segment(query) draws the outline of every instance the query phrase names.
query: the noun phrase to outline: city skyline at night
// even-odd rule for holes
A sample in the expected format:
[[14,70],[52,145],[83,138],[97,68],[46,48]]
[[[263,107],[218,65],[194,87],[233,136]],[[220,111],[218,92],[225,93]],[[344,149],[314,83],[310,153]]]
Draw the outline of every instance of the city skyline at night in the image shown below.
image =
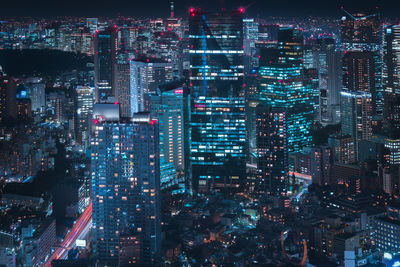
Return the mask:
[[32,2],[3,2],[0,11],[0,267],[79,266],[115,267],[144,266],[266,266],[351,267],[366,266],[397,267],[400,263],[400,1],[304,1],[208,1],[156,0],[149,2],[100,1]]

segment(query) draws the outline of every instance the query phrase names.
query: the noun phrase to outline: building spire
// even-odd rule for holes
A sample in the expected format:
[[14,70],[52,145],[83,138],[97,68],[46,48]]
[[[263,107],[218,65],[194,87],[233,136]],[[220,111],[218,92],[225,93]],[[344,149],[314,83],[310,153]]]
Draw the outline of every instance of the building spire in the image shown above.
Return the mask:
[[170,18],[174,18],[174,3],[172,0],[170,3]]

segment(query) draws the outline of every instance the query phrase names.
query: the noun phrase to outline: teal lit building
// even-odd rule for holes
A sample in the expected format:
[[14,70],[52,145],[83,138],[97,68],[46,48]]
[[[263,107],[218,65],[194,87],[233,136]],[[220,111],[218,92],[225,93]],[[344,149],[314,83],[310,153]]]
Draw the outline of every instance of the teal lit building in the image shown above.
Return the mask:
[[[265,190],[272,194],[285,194],[286,190],[288,173],[288,165],[287,154],[299,152],[305,147],[311,145],[314,110],[313,105],[313,87],[304,81],[302,58],[303,54],[303,37],[299,31],[291,28],[282,28],[278,33],[278,44],[276,48],[270,48],[262,49],[260,58],[258,98],[261,104],[266,106],[258,119],[261,123],[257,130],[257,177],[265,185]],[[269,135],[277,138],[268,137]]]
[[160,85],[157,90],[157,93],[150,96],[151,102],[151,116],[159,121],[159,143],[160,157],[161,187],[162,189],[178,185],[182,188],[190,189],[189,181],[185,179],[185,173],[188,168],[188,147],[189,143],[188,139],[189,131],[188,123],[189,111],[189,89],[186,87],[182,87],[182,81],[175,81]]
[[298,152],[304,147],[310,145],[312,141],[311,130],[313,122],[313,89],[310,85],[306,85],[304,81],[302,61],[302,50],[303,38],[298,30],[285,28],[280,30],[278,34],[278,48],[274,48],[262,49],[261,54],[259,72],[260,77],[259,90],[259,99],[265,103],[274,107],[282,107],[287,109],[287,136],[288,152]]
[[193,191],[204,193],[215,191],[222,191],[229,194],[239,190],[246,178],[245,149],[246,142],[244,89],[243,78],[244,74],[243,55],[243,27],[242,20],[244,9],[229,12],[225,11],[218,14],[205,12],[200,9],[190,9],[189,20],[190,87],[191,91],[190,136],[190,174]]

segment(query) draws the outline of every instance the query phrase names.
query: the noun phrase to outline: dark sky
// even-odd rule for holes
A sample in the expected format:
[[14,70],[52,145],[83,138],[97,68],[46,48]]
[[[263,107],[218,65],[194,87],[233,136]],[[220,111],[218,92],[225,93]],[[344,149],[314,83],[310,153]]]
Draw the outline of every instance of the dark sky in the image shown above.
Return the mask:
[[[246,11],[250,16],[254,16],[258,15],[262,17],[274,15],[289,16],[306,16],[310,15],[329,16],[340,16],[340,6],[352,9],[368,10],[379,6],[382,16],[400,17],[400,0],[306,0],[196,0],[175,0],[176,14],[179,16],[185,16],[188,8],[192,6],[205,8],[210,7],[218,7],[224,4],[227,8],[243,6],[247,7]],[[0,16],[23,16],[27,15],[48,17],[61,15],[76,16],[117,16],[118,14],[136,17],[149,17],[166,16],[169,11],[169,0],[35,0],[2,0],[0,6]]]

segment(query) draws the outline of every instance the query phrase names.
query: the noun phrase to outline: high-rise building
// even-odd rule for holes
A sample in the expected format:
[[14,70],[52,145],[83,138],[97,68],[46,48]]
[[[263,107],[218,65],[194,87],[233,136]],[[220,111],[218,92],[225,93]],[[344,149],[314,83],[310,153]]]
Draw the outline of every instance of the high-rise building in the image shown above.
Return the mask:
[[314,120],[316,120],[322,122],[322,117],[327,117],[326,112],[327,114],[327,106],[324,100],[323,96],[326,96],[326,89],[320,89],[319,82],[319,72],[317,69],[313,68],[307,68],[309,69],[304,69],[304,85],[309,87],[312,88],[313,93],[312,97],[312,101],[314,110]]
[[[101,264],[117,265],[121,261],[126,262],[127,257],[141,266],[153,266],[160,251],[161,230],[160,215],[160,181],[158,125],[157,121],[151,120],[149,114],[138,114],[125,121],[119,119],[118,112],[118,105],[110,104],[97,104],[106,106],[96,106],[94,113],[94,133],[91,140],[92,148],[91,164],[92,172],[93,232],[93,251],[96,258]],[[124,248],[123,255],[121,249],[128,240],[135,241],[131,245],[137,249]]]
[[89,144],[89,138],[91,130],[92,119],[94,96],[94,91],[92,87],[78,86],[76,89],[76,100],[77,98],[76,107],[77,125],[75,125],[75,129],[76,139],[79,144],[86,146]]
[[12,118],[16,118],[16,105],[17,107],[16,98],[16,93],[17,95],[16,86],[16,82],[12,78],[7,76],[3,73],[2,73],[0,68],[0,122],[4,121],[5,119]]
[[400,138],[400,70],[400,25],[394,25],[386,28],[385,33],[383,54],[383,79],[384,93],[383,124],[385,132],[390,136],[397,138]]
[[164,88],[160,88],[159,93],[151,96],[151,114],[152,118],[156,118],[159,122],[160,156],[161,163],[173,163],[175,169],[180,171],[185,169],[185,142],[187,142],[187,132],[188,130],[185,124],[188,120],[189,103],[188,102],[188,87],[179,87],[171,90],[161,91]]
[[[343,9],[344,13],[341,24],[341,36],[344,52],[371,52],[360,56],[363,54],[358,54],[355,59],[360,62],[354,72],[348,71],[345,70],[343,74],[356,75],[354,80],[357,84],[357,80],[364,76],[364,82],[368,79],[374,91],[370,91],[373,99],[373,110],[375,115],[382,115],[383,109],[383,97],[382,74],[382,62],[381,47],[382,43],[381,36],[381,24],[379,12],[349,12]],[[344,86],[346,87],[344,78]],[[368,72],[365,71],[369,68]]]
[[257,168],[257,175],[255,185],[255,190],[258,192],[263,192],[275,195],[285,194],[288,186],[288,158],[287,119],[287,109],[283,107],[274,107],[271,105],[267,105],[259,104],[256,108],[256,118]]
[[17,98],[16,107],[16,118],[19,120],[24,121],[28,121],[31,117],[32,119],[32,107],[31,100],[28,98]]
[[372,107],[375,115],[376,107],[376,95],[375,88],[376,90],[375,77],[375,63],[373,53],[366,51],[362,52],[346,52],[343,58],[343,91],[348,92],[358,92],[356,91],[365,92],[371,94],[372,100]]
[[245,60],[247,64],[245,64],[246,71],[248,70],[246,69],[251,69],[256,66],[257,66],[258,59],[257,54],[256,56],[257,50],[255,44],[258,40],[258,22],[253,18],[247,18],[243,19],[243,28],[244,26],[243,32],[244,44],[243,42],[244,48],[244,54]]
[[244,10],[242,8],[236,11],[217,13],[208,13],[200,9],[190,9],[189,20],[189,42],[191,101],[191,144],[190,148],[191,174],[192,183],[194,191],[202,191],[223,190],[228,193],[238,190],[245,179],[245,146],[246,142],[245,131],[245,106],[243,78],[244,74],[243,55],[243,28],[242,19]]
[[144,58],[140,59],[130,60],[130,93],[131,91],[130,100],[130,105],[131,115],[137,112],[150,111],[149,102],[149,94],[155,94],[157,87],[161,84],[172,80],[172,74],[173,64],[160,59],[152,58]]
[[30,94],[29,96],[31,100],[32,104],[32,111],[37,111],[44,108],[45,106],[45,83],[40,82],[39,78],[36,80],[27,84],[27,86],[30,90]]
[[326,185],[329,181],[330,175],[330,170],[332,163],[332,151],[330,147],[326,145],[322,145],[324,146],[312,147],[310,152],[311,158],[311,166],[312,184]]
[[350,164],[355,163],[356,159],[356,145],[354,139],[354,138],[349,135],[333,135],[329,137],[328,142],[333,151],[333,158],[335,162],[338,162],[344,164]]
[[87,18],[86,21],[86,27],[89,28],[90,32],[93,34],[95,34],[98,29],[98,18]]
[[378,45],[379,47],[380,39],[380,20],[379,13],[375,12],[350,12],[344,9],[343,8],[344,14],[341,20],[341,37],[344,50],[375,50]]
[[263,42],[270,42],[277,41],[278,39],[278,34],[280,26],[277,24],[270,24],[258,23],[258,41]]
[[305,69],[316,69],[318,73],[318,89],[320,89],[326,97],[327,102],[326,111],[321,112],[320,121],[324,123],[336,123],[340,120],[340,115],[335,112],[340,106],[340,93],[342,85],[341,76],[342,78],[342,70],[341,63],[342,53],[335,48],[335,40],[331,38],[320,38],[316,39],[312,38],[307,40],[308,48],[304,52],[304,65]]
[[374,237],[378,250],[383,252],[390,253],[397,252],[400,247],[400,241],[398,237],[400,236],[400,214],[399,210],[400,206],[399,203],[390,203],[387,208],[387,215],[376,219],[373,226],[375,231],[374,232]]
[[270,105],[277,107],[283,107],[287,108],[287,148],[289,152],[299,152],[304,147],[310,145],[312,140],[311,131],[314,111],[313,108],[313,88],[304,83],[304,78],[302,66],[302,45],[303,43],[301,34],[298,30],[287,28],[282,28],[278,34],[278,48],[269,48],[261,50],[261,54],[259,72],[260,76],[259,91],[259,99]]
[[115,95],[116,99],[120,106],[121,117],[129,117],[133,114],[131,110],[131,99],[130,76],[130,63],[129,56],[123,52],[118,54],[117,60],[115,68],[115,79],[114,83],[116,87],[115,90],[116,94]]
[[341,94],[341,113],[342,134],[351,136],[354,140],[356,145],[356,154],[358,159],[358,142],[361,140],[370,140],[372,133],[372,99],[370,93],[360,91],[356,92],[344,92],[344,90]]
[[104,102],[108,101],[108,98],[115,96],[114,74],[117,55],[118,46],[117,41],[117,34],[118,30],[115,25],[115,27],[110,27],[102,31],[96,31],[94,39],[94,60],[95,82],[95,98],[96,102]]
[[48,94],[46,94],[46,114],[48,117],[48,119],[55,121],[60,122],[64,121],[66,116],[65,111],[66,106],[67,106],[65,102],[66,99],[65,94],[63,91],[55,91],[57,92],[52,92]]

